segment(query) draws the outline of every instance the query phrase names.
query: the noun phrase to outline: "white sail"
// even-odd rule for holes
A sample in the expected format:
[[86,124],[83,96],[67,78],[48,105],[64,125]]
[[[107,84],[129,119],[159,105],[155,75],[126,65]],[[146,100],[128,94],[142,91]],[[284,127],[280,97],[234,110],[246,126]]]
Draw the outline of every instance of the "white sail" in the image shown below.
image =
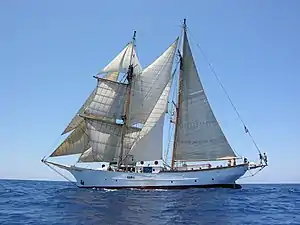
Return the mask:
[[61,143],[59,147],[49,156],[51,157],[68,155],[77,154],[83,153],[85,149],[87,149],[89,141],[89,138],[87,134],[85,123],[82,121],[78,127],[65,139],[63,143]]
[[98,159],[94,158],[93,152],[92,151],[92,147],[88,148],[86,151],[85,150],[79,158],[78,162],[90,162],[101,161],[101,159]]
[[[118,124],[108,123],[106,121],[85,119],[87,126],[88,133],[90,140],[90,144],[92,151],[86,153],[84,161],[88,163],[88,160],[93,160],[89,162],[98,161],[102,161],[109,162],[116,161],[118,157],[120,151],[121,141],[121,134],[122,126]],[[128,128],[125,135],[124,140],[124,152],[128,152],[131,148],[140,130],[136,128]]]
[[[67,133],[76,128],[84,119],[82,117],[78,116],[83,113],[87,107],[91,103],[95,96],[97,89],[97,87],[96,87],[89,96],[88,98],[81,107],[68,125],[63,132],[62,135]],[[113,73],[109,73],[104,76],[105,79],[113,81],[117,81],[119,73],[115,72],[111,72]]]
[[132,91],[130,111],[130,120],[131,124],[139,123],[144,124],[147,119],[152,111],[154,107],[171,77],[172,69],[175,54],[177,49],[178,37],[175,42],[158,58],[151,64],[146,68],[143,71],[140,75],[134,77],[132,85]]
[[87,127],[88,133],[89,138],[90,136],[90,145],[92,148],[92,152],[94,157],[98,159],[101,159],[101,161],[112,161],[116,160],[116,154],[118,153],[120,145],[121,135],[121,126],[116,124],[110,124],[103,121],[101,121],[85,119]]
[[[100,73],[108,73],[115,72],[122,73],[126,73],[131,62],[134,68],[135,73],[139,73],[142,71],[140,63],[136,53],[134,45],[130,42],[130,43],[126,45],[126,46],[110,63],[106,66],[104,68]],[[132,61],[131,58],[131,54],[132,56]]]
[[137,140],[131,150],[129,154],[134,157],[134,161],[145,161],[158,160],[162,158],[163,144],[163,134],[164,122],[165,114],[168,102],[168,98],[172,79],[171,79],[168,84],[165,88],[163,92],[151,113],[143,127],[139,135]]
[[90,94],[88,98],[84,103],[81,108],[80,108],[76,114],[72,119],[71,121],[63,132],[62,135],[67,133],[75,129],[78,125],[82,123],[83,119],[83,118],[79,116],[79,115],[83,113],[87,106],[91,103],[93,98],[94,98],[97,89],[95,88],[91,94]]
[[90,103],[86,108],[84,114],[103,117],[107,117],[116,119],[120,119],[123,116],[125,99],[126,99],[127,85],[109,80],[98,78],[98,82],[96,92],[93,98]]
[[144,136],[138,140],[132,149],[129,153],[130,156],[133,156],[133,161],[137,162],[140,161],[148,161],[159,160],[162,158],[163,144],[163,137],[164,117],[164,113],[160,118],[153,126],[151,130]]
[[226,139],[214,115],[210,106],[199,77],[188,41],[185,33],[184,37],[183,50],[183,61],[181,74],[182,80],[182,97],[179,110],[179,117],[177,135],[177,141],[175,151],[175,160],[185,160],[189,161],[196,160],[212,160],[228,156],[236,156]]

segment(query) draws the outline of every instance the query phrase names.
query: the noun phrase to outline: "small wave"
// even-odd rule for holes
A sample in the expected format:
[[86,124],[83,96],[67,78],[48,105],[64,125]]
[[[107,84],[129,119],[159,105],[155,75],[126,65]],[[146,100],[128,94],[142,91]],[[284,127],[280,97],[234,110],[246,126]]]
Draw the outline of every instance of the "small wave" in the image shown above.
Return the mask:
[[117,189],[110,189],[104,188],[103,190],[106,192],[114,192],[119,190]]

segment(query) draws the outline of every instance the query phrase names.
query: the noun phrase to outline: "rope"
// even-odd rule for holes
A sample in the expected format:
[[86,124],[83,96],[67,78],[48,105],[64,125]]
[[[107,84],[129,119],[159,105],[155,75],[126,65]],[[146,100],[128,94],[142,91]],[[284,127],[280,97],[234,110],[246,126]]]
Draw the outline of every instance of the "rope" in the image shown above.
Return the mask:
[[57,173],[71,183],[77,187],[77,185],[72,181],[60,172],[58,170],[51,166],[46,162],[43,164],[45,164],[51,169]]
[[[165,158],[166,159],[168,155],[170,150],[171,140],[173,128],[172,124],[171,123],[169,124],[168,135],[169,133],[168,138],[168,144],[166,148],[164,156]],[[173,81],[175,85],[176,83],[176,79],[174,79],[175,75],[175,74],[177,71],[178,65],[180,62],[180,60],[179,59],[176,63],[175,68],[172,74],[172,79],[173,77],[172,83]],[[168,114],[170,118],[171,121],[173,118],[173,107],[174,109],[173,100],[171,103],[171,110],[170,108],[171,113],[170,115],[169,111],[168,109]],[[175,88],[173,88],[172,92],[171,90],[171,95],[169,95],[173,97],[170,99],[173,99],[175,94]],[[169,104],[169,101],[168,102]]]
[[265,166],[262,166],[259,170],[254,173],[251,172],[251,170],[248,170],[251,175],[247,176],[242,176],[244,177],[239,178],[239,180],[247,178],[252,177],[259,173],[262,169],[264,169]]
[[[237,109],[233,103],[233,102],[225,88],[217,74],[209,61],[204,53],[204,52],[199,44],[195,42],[201,53],[204,59],[208,65],[213,74],[217,80],[222,89],[230,103],[233,108],[239,119],[243,125],[246,133],[248,134],[251,139],[252,143],[254,144],[256,149],[257,149],[258,153],[262,153],[261,152],[259,148],[251,134],[245,123]],[[193,40],[194,38],[190,29],[188,28],[190,34],[192,38]]]

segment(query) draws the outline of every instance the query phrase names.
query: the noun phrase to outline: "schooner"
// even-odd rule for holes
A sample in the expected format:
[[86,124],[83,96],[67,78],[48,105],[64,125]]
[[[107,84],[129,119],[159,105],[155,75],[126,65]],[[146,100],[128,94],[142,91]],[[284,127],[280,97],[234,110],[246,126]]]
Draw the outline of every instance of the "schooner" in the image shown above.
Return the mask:
[[[137,57],[135,41],[136,37],[135,31],[132,40],[96,77],[97,85],[90,95],[65,129],[62,134],[70,133],[66,139],[61,143],[49,157],[43,158],[42,162],[51,167],[57,167],[67,170],[75,177],[77,186],[83,188],[176,188],[199,187],[236,187],[236,181],[251,169],[261,169],[266,166],[267,162],[254,163],[250,164],[246,158],[239,158],[231,147],[213,113],[197,71],[196,64],[193,57],[187,34],[186,20],[184,20],[181,38],[177,38],[156,60],[143,70]],[[163,132],[165,122],[174,128],[173,137],[169,141],[172,152],[171,162],[167,163],[163,155],[163,142],[167,134]],[[79,154],[78,162],[74,165],[63,165],[49,160],[61,156],[74,155]],[[100,168],[89,168],[80,166],[81,163],[100,163]],[[176,98],[172,99],[170,93],[171,89],[176,91]],[[172,105],[175,110],[170,112],[168,105]],[[171,120],[166,118],[166,114],[171,114]],[[178,54],[178,63],[173,62]]]

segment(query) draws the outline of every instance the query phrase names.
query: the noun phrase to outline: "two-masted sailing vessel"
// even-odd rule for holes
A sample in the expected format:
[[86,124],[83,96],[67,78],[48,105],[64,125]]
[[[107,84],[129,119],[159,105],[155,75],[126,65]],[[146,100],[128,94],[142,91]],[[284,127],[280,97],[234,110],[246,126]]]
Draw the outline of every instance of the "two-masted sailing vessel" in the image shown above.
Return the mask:
[[[249,170],[256,168],[262,168],[267,164],[262,162],[251,164],[247,159],[238,157],[229,144],[216,119],[208,101],[197,71],[187,35],[186,23],[184,20],[182,38],[177,38],[156,60],[144,69],[140,65],[136,52],[135,37],[135,32],[132,40],[96,77],[97,85],[62,134],[70,133],[68,137],[63,141],[49,157],[43,158],[42,162],[51,167],[57,167],[67,170],[75,177],[77,186],[83,188],[173,188],[229,186],[227,187],[235,187],[235,182]],[[72,155],[79,154],[78,161],[73,165],[63,165],[53,161],[54,157]],[[163,157],[163,143],[169,135],[168,145],[172,155],[169,161]],[[94,168],[79,166],[83,163],[98,163],[100,168]],[[170,135],[163,132],[165,123],[174,128]],[[177,93],[171,96],[171,90]]]

